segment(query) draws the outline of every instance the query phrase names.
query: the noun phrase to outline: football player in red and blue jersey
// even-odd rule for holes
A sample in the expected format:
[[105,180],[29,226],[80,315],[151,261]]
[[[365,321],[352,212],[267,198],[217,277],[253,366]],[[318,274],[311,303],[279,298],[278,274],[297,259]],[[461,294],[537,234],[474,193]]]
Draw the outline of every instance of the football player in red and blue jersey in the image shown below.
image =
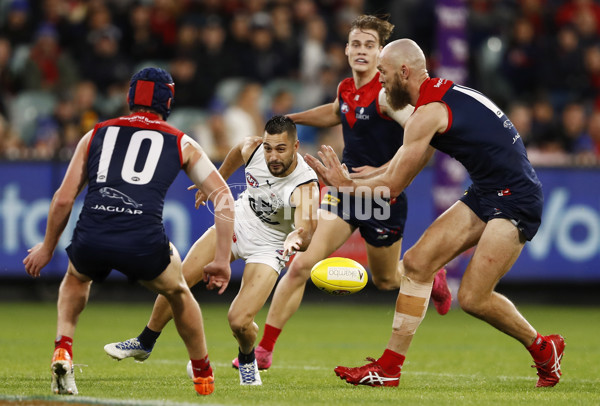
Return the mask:
[[165,194],[182,168],[198,188],[214,200],[217,247],[214,259],[204,270],[209,289],[216,288],[221,294],[227,286],[230,276],[229,254],[233,229],[233,197],[226,183],[198,144],[186,134],[166,123],[174,97],[174,84],[170,74],[159,68],[145,68],[132,77],[127,98],[132,114],[99,123],[80,140],[61,185],[51,201],[44,241],[31,248],[23,263],[28,274],[37,278],[51,258],[67,223],[75,200],[84,187],[88,186],[84,204],[67,251],[69,259],[68,268],[60,287],[58,301],[57,337],[51,366],[52,376],[51,389],[55,394],[78,394],[73,373],[73,338],[78,318],[87,302],[92,281],[102,282],[114,269],[167,298],[171,306],[178,330],[187,347],[194,373],[193,383],[197,393],[207,395],[214,391],[214,379],[208,356],[200,310],[183,277],[180,256],[166,235],[162,217]]
[[436,270],[466,250],[474,248],[474,253],[465,271],[458,293],[458,301],[463,310],[521,342],[532,355],[538,376],[536,387],[552,387],[560,381],[561,363],[565,345],[563,337],[558,334],[543,336],[523,317],[511,301],[494,290],[497,283],[510,269],[520,255],[525,243],[533,238],[541,223],[543,203],[542,187],[529,161],[521,137],[504,112],[482,93],[441,78],[429,78],[425,57],[419,46],[412,40],[402,38],[387,45],[380,54],[378,66],[389,104],[396,111],[411,103],[416,108],[406,123],[403,144],[386,169],[367,179],[354,180],[340,163],[331,147],[322,147],[319,152],[322,162],[311,156],[305,158],[328,184],[353,190],[387,188],[391,197],[399,195],[425,166],[436,148],[457,159],[467,170],[472,182],[464,196],[431,224],[418,241],[403,257],[404,274],[396,305],[391,338],[381,358],[361,367],[351,368],[340,366],[335,369],[336,374],[350,383],[374,386],[397,386],[406,354],[416,331],[424,317]]
[[[381,290],[399,289],[401,278],[399,263],[402,240],[407,213],[407,200],[404,192],[392,200],[354,197],[331,189],[322,198],[317,227],[311,243],[306,251],[297,255],[277,286],[270,306],[262,339],[255,351],[260,369],[267,369],[271,364],[274,345],[284,325],[299,308],[311,268],[318,262],[331,254],[349,239],[357,228],[365,240],[368,261],[374,284]],[[403,130],[401,125],[412,112],[412,106],[397,112],[388,108],[376,67],[377,56],[393,30],[393,25],[383,19],[363,14],[355,19],[350,29],[346,52],[353,76],[342,81],[338,87],[338,96],[335,101],[306,111],[289,115],[296,123],[320,127],[342,125],[344,141],[343,162],[356,176],[364,176],[376,167],[386,166],[401,145]],[[451,295],[445,280],[445,270],[440,270],[436,279],[436,288],[432,294],[436,307],[441,314],[447,313],[451,304]]]

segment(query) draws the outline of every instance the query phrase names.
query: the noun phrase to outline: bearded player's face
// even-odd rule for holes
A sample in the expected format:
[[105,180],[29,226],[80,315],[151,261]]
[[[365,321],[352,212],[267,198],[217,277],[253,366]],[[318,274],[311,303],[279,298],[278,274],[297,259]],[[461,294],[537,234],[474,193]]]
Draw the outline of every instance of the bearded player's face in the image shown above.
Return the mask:
[[408,91],[407,83],[402,83],[399,73],[394,73],[392,81],[387,83],[386,90],[386,98],[389,105],[393,110],[400,110],[407,106],[410,102],[410,95]]
[[386,92],[386,99],[390,107],[394,110],[400,110],[410,103],[410,95],[408,91],[407,81],[403,82],[399,74],[389,62],[384,58],[379,58],[377,67],[380,73],[379,80]]

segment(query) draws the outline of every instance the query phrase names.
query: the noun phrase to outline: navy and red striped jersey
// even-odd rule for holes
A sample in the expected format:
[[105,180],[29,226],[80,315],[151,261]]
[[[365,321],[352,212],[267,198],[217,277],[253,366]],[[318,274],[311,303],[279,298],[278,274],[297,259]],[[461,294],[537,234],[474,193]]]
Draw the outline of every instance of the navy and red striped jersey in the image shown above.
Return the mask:
[[183,133],[150,113],[135,113],[130,115],[109,120],[96,125],[89,143],[87,168],[88,178],[88,189],[73,238],[94,246],[108,248],[134,253],[147,252],[149,248],[164,245],[167,240],[162,219],[164,200],[168,189],[178,174],[182,166],[181,140]]
[[379,72],[369,83],[356,90],[354,78],[346,78],[340,83],[338,91],[338,98],[345,145],[342,160],[352,172],[352,168],[366,165],[377,167],[389,162],[402,144],[404,132],[403,128],[395,121],[381,112],[378,100],[379,93],[382,88],[379,78]]
[[519,133],[507,116],[489,99],[478,91],[456,84],[449,80],[437,78],[429,78],[421,85],[419,98],[415,108],[433,102],[442,102],[447,106],[449,117],[448,128],[442,133],[436,134],[430,143],[435,148],[453,157],[463,164],[467,170],[475,187],[482,192],[506,193],[527,192],[542,187],[528,159],[525,147]]

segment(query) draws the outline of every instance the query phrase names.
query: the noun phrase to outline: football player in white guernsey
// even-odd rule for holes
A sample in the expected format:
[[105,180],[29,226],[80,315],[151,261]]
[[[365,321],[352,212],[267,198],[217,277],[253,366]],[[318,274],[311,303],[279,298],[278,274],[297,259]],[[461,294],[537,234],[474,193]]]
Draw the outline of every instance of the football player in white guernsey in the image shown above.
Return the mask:
[[[246,262],[239,292],[230,306],[228,320],[239,347],[238,357],[233,362],[239,367],[240,385],[262,385],[254,351],[258,328],[254,318],[270,295],[281,271],[294,251],[304,251],[308,246],[317,224],[317,211],[319,204],[319,188],[316,174],[306,163],[298,151],[299,143],[294,122],[286,116],[275,116],[267,122],[263,137],[249,137],[231,149],[218,171],[226,181],[239,167],[245,164],[246,189],[235,202],[235,219],[233,241],[231,248],[231,261],[241,258]],[[121,359],[132,357],[142,361],[148,357],[159,334],[171,318],[171,309],[164,297],[158,296],[151,317],[144,331],[136,338],[119,343],[106,344],[105,351],[114,358]],[[183,262],[183,274],[189,286],[193,286],[205,277],[206,267],[212,260],[216,247],[215,230],[211,227],[191,248]],[[196,197],[196,208],[204,204],[208,197],[198,190]]]

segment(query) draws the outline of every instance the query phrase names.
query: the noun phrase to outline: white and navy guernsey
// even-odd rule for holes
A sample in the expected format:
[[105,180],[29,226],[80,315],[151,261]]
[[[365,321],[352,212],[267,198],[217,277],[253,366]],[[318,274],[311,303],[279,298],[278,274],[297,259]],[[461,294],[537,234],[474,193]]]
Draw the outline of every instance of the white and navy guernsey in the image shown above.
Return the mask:
[[293,172],[284,177],[275,177],[269,170],[264,155],[264,147],[261,143],[252,154],[245,166],[246,190],[241,194],[236,203],[241,204],[240,209],[246,219],[255,218],[268,228],[274,240],[283,241],[294,228],[294,215],[295,209],[292,205],[290,200],[295,189],[302,185],[313,182],[318,182],[316,173],[309,167],[300,154],[297,154],[297,165]]

